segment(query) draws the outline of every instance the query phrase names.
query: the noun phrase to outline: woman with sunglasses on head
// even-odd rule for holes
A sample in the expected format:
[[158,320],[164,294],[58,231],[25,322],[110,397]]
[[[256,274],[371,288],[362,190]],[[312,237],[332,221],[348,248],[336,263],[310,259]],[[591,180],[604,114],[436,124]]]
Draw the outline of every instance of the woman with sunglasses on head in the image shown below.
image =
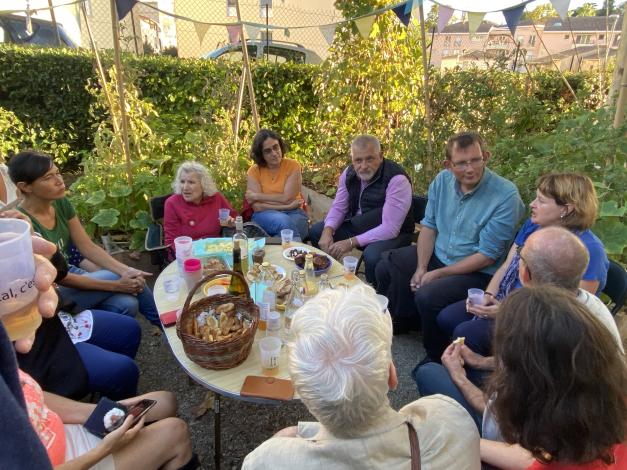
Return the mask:
[[300,192],[302,183],[302,172],[301,165],[294,160],[285,158],[287,147],[280,135],[270,130],[262,129],[255,135],[250,154],[254,163],[249,169],[247,175],[247,189],[245,195],[246,202],[253,208],[252,221],[258,224],[271,236],[278,236],[283,229],[290,229],[303,240],[308,237],[308,218],[304,210],[304,201]]
[[540,228],[550,226],[561,226],[571,231],[579,237],[589,251],[590,261],[580,284],[581,288],[598,295],[605,287],[609,262],[602,243],[590,229],[597,218],[598,203],[595,189],[591,180],[586,176],[575,173],[551,173],[541,177],[537,183],[536,197],[530,204],[531,214],[519,231],[505,261],[495,273],[485,290],[484,305],[471,305],[464,300],[448,306],[438,314],[437,323],[440,329],[450,337],[464,337],[466,345],[475,352],[485,356],[491,355],[491,343],[493,324],[500,303],[510,291],[521,287],[518,271],[520,251],[528,236]]

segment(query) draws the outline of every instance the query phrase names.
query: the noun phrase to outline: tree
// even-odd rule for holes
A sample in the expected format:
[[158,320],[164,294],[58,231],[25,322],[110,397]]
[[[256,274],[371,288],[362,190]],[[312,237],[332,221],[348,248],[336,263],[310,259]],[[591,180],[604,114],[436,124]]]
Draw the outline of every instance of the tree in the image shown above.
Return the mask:
[[575,9],[570,12],[570,16],[580,16],[578,17],[587,16],[597,16],[597,8],[595,4],[590,2],[586,2],[578,8]]
[[604,0],[603,5],[596,13],[596,16],[603,16],[615,14],[619,14],[620,12],[620,8],[617,8],[614,0]]
[[550,3],[546,3],[536,7],[530,11],[525,11],[522,16],[522,20],[530,20],[537,24],[538,23],[542,23],[549,18],[558,16],[557,12]]

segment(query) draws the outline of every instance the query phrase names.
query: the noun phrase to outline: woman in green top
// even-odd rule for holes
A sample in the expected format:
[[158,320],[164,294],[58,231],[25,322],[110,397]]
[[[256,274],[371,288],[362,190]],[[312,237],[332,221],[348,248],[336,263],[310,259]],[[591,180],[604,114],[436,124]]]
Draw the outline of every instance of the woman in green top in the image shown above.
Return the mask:
[[74,244],[85,258],[100,266],[100,270],[89,273],[72,265],[66,278],[61,283],[63,296],[72,300],[82,309],[97,308],[133,316],[139,311],[153,324],[161,326],[151,290],[146,286],[145,277],[151,274],[128,266],[116,260],[92,241],[85,231],[71,203],[65,196],[66,187],[59,171],[51,157],[33,150],[25,150],[14,156],[9,163],[9,175],[25,197],[19,209],[31,219],[35,231],[58,246],[61,252],[68,258],[70,242]]

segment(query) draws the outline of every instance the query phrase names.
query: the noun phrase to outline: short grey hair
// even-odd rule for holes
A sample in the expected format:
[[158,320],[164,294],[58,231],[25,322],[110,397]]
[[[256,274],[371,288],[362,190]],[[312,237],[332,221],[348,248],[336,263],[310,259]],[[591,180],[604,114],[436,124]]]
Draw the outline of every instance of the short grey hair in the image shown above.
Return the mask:
[[358,148],[362,149],[368,146],[372,146],[377,154],[381,152],[381,145],[379,140],[377,137],[367,134],[363,134],[355,137],[351,144],[351,148]]
[[193,173],[198,175],[205,196],[212,196],[218,191],[215,183],[207,168],[203,165],[195,161],[185,161],[178,167],[172,187],[175,194],[181,194],[181,189],[180,180],[184,172],[185,173]]
[[383,313],[374,291],[371,287],[362,284],[349,289],[325,290],[309,301],[295,314],[292,324],[293,339],[289,343],[288,361],[290,374],[296,390],[309,411],[328,429],[336,436],[347,437],[357,435],[372,426],[390,403],[387,396],[390,365],[392,361],[392,324],[389,314]]
[[552,226],[538,230],[529,236],[522,250],[521,254],[530,273],[532,282],[536,285],[544,285],[549,284],[569,290],[577,289],[589,262],[589,252],[580,239],[567,229],[556,226]]

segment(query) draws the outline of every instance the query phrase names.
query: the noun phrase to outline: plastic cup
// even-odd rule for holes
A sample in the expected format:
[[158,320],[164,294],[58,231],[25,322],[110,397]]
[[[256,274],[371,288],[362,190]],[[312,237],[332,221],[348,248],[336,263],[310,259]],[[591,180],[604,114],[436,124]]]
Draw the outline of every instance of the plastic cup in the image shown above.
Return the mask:
[[9,337],[13,341],[28,337],[34,333],[42,321],[37,305],[38,291],[34,284],[35,266],[33,254],[30,226],[27,222],[17,219],[0,219],[0,256],[6,269],[0,270],[0,317]]
[[163,283],[164,290],[166,293],[166,298],[169,300],[173,300],[177,298],[179,293],[180,285],[180,277],[175,274],[170,274],[165,277]]
[[184,261],[184,275],[183,277],[186,283],[189,292],[202,278],[202,263],[200,259],[196,258],[189,258]]
[[470,304],[475,305],[484,305],[485,301],[484,296],[484,292],[482,289],[474,288],[470,288],[472,289],[468,289],[468,300]]
[[183,236],[175,238],[174,242],[176,259],[178,268],[181,275],[183,275],[184,271],[183,266],[184,260],[192,256],[193,248],[192,242],[192,238],[187,236]]
[[230,210],[227,208],[220,208],[219,211],[219,219],[220,223],[225,224],[227,220],[230,215]]
[[284,229],[279,233],[281,234],[282,246],[285,250],[286,249],[290,247],[293,240],[293,236],[294,234],[293,230],[289,229]]
[[348,280],[352,280],[356,278],[355,274],[358,262],[358,258],[351,256],[345,256],[343,259],[344,273],[344,277]]
[[380,294],[376,294],[377,299],[381,308],[381,312],[386,314],[388,308],[389,300],[386,296]]
[[263,375],[270,376],[277,375],[279,367],[279,358],[282,344],[282,340],[280,338],[273,336],[267,336],[259,340],[260,359]]

